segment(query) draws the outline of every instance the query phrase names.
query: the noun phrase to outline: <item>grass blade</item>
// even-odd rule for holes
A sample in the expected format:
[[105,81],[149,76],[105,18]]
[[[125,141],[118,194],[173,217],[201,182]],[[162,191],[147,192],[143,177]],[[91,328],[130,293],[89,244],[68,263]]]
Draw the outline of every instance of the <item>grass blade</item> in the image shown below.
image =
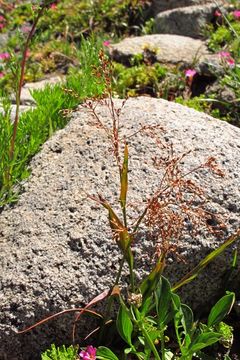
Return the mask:
[[216,249],[214,250],[208,255],[195,267],[173,286],[172,290],[174,291],[178,289],[184,285],[190,282],[195,279],[202,270],[212,261],[234,242],[238,240],[240,237],[240,229],[238,229],[238,231],[234,234],[229,237],[223,244]]
[[126,201],[128,186],[128,147],[126,143],[125,146],[124,153],[124,157],[123,164],[121,174],[121,185],[120,198],[120,202],[123,214],[125,227],[126,225],[127,227],[126,212]]

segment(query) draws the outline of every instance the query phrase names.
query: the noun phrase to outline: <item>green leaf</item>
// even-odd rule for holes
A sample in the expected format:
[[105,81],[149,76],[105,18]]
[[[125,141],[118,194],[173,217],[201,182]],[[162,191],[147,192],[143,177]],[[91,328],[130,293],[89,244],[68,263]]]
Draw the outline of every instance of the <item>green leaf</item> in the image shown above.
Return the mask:
[[155,292],[156,304],[157,308],[158,322],[161,328],[165,325],[165,321],[168,315],[171,302],[171,286],[169,282],[165,277],[161,276],[159,283]]
[[184,333],[186,333],[185,328],[185,324],[183,320],[183,313],[181,308],[181,304],[180,297],[177,295],[173,293],[172,294],[172,302],[174,313],[174,324],[178,342],[180,347],[180,343],[181,344],[183,339],[182,338],[183,333],[182,329],[183,327]]
[[230,312],[235,301],[235,295],[233,292],[229,292],[231,293],[228,293],[219,300],[213,307],[210,312],[208,319],[208,325],[209,327],[217,324],[221,322],[226,315]]
[[118,312],[117,321],[117,328],[120,335],[130,346],[132,346],[131,335],[132,335],[133,327],[129,312],[125,306],[121,305]]
[[154,308],[153,297],[151,296],[147,297],[149,298],[145,298],[144,303],[143,301],[142,305],[139,310],[143,318],[144,317],[150,312],[148,311],[150,311]]
[[185,304],[181,304],[181,307],[185,324],[185,328],[187,333],[189,334],[191,332],[193,325],[194,320],[193,317],[193,313],[190,307]]
[[108,348],[103,346],[101,346],[97,348],[97,354],[96,358],[98,359],[107,360],[119,360],[117,356]]
[[193,326],[193,314],[191,308],[185,304],[182,304],[179,296],[173,293],[172,294],[172,301],[174,312],[174,321],[175,329],[179,345],[184,341],[184,348],[187,348],[186,349],[190,346],[191,342],[191,338],[192,334],[191,334]]
[[194,340],[189,348],[189,350],[191,353],[192,354],[198,351],[215,343],[221,338],[221,334],[213,332],[206,332],[208,333],[203,333],[197,336],[198,337]]
[[229,237],[223,244],[216,249],[214,250],[208,255],[195,267],[179,281],[173,286],[172,290],[174,291],[186,284],[190,282],[197,277],[200,272],[212,261],[234,242],[238,240],[240,237],[240,229],[238,229],[238,231],[234,234]]

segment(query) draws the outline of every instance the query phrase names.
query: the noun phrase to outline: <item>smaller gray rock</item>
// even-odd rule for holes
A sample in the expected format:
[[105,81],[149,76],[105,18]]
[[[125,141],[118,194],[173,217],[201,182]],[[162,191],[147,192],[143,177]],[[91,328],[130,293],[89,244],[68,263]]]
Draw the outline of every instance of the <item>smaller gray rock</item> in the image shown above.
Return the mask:
[[[152,7],[153,11],[155,15],[159,13],[160,12],[168,10],[175,9],[180,7],[184,7],[198,5],[205,5],[210,4],[213,2],[210,0],[153,0]],[[223,3],[223,1],[218,1],[219,5]]]
[[[20,114],[22,114],[22,113],[32,109],[35,107],[31,106],[21,105],[19,111]],[[11,110],[11,121],[13,122],[15,118],[16,114],[16,105],[12,105]],[[0,107],[0,113],[3,113],[3,109],[4,108]]]
[[194,63],[201,61],[210,55],[204,42],[199,39],[193,39],[189,37],[167,34],[155,34],[129,38],[126,38],[120,42],[111,46],[110,53],[111,57],[116,61],[125,63],[129,63],[131,57],[137,54],[143,54],[145,49],[149,49],[156,53],[156,60],[160,63],[167,65],[180,65],[184,67],[190,66]]
[[0,36],[0,53],[5,46],[6,46],[8,41],[9,35],[8,33],[1,33]]
[[236,101],[236,95],[234,91],[230,88],[229,87],[220,85],[217,81],[216,83],[215,83],[207,88],[206,94],[207,96],[213,94],[215,94],[220,101],[225,102],[227,103]]
[[[21,104],[24,105],[33,105],[36,103],[35,102],[31,94],[31,91],[36,90],[42,90],[47,85],[54,85],[56,84],[64,81],[64,77],[57,76],[53,76],[36,82],[28,83],[25,84],[22,89],[21,96]],[[12,98],[12,102],[15,103],[15,99],[13,95]]]
[[202,36],[204,26],[212,20],[216,6],[217,5],[211,4],[206,5],[199,5],[179,8],[162,12],[161,12],[155,17],[156,25],[156,33],[169,34],[174,34],[198,38]]

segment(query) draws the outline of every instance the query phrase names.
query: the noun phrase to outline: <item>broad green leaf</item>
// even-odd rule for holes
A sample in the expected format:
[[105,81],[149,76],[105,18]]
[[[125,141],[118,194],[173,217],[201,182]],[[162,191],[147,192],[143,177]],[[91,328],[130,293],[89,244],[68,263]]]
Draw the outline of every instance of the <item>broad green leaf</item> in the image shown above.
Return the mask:
[[178,338],[179,339],[177,340],[182,342],[184,339],[184,348],[187,349],[191,342],[191,333],[193,326],[193,314],[191,308],[185,304],[182,304],[179,296],[173,293],[172,294],[172,300],[174,312],[174,322],[176,333]]
[[223,320],[224,318],[231,310],[235,300],[235,295],[233,292],[229,292],[231,293],[228,293],[219,300],[213,307],[210,312],[208,319],[208,327],[213,326],[217,324]]
[[179,281],[173,286],[172,290],[174,291],[195,279],[204,268],[219,255],[228,247],[234,242],[238,240],[240,237],[240,229],[238,229],[238,231],[234,234],[229,237],[223,244],[216,249],[214,250],[208,255],[195,267]]
[[125,144],[123,165],[121,172],[121,184],[120,199],[120,203],[123,210],[125,210],[126,205],[126,201],[128,186],[128,148],[127,144]]
[[176,294],[172,293],[172,302],[174,313],[174,324],[177,337],[179,344],[179,346],[183,339],[182,338],[183,333],[182,329],[183,329],[185,334],[186,334],[185,323],[183,317],[183,313],[182,311],[180,297]]
[[119,360],[117,356],[108,348],[103,346],[101,346],[97,348],[97,353],[96,357],[97,359],[106,360]]
[[150,312],[148,311],[150,311],[155,307],[154,304],[152,295],[151,297],[150,295],[147,299],[146,297],[142,305],[139,310],[143,318],[144,317]]
[[159,261],[151,272],[143,281],[140,286],[140,288],[143,298],[143,302],[150,296],[151,296],[154,290],[155,290],[160,279],[160,277],[164,267],[164,263],[163,261]]
[[125,307],[121,305],[118,312],[117,321],[117,328],[120,335],[130,346],[132,346],[131,335],[132,335],[133,327],[129,312]]
[[171,302],[171,286],[169,282],[165,277],[161,276],[161,277],[155,292],[156,304],[157,308],[158,322],[160,326],[161,327],[165,325],[165,321],[167,316],[168,315]]
[[193,326],[193,321],[194,321],[193,317],[193,313],[190,307],[185,304],[181,304],[182,311],[185,324],[185,328],[188,335],[191,331]]
[[175,310],[180,310],[181,306],[181,303],[180,298],[177,294],[173,293],[172,294],[172,301],[174,309]]
[[194,340],[189,348],[189,352],[192,354],[198,351],[215,343],[221,338],[221,334],[213,332],[206,332],[208,333],[203,333],[197,336],[198,337]]

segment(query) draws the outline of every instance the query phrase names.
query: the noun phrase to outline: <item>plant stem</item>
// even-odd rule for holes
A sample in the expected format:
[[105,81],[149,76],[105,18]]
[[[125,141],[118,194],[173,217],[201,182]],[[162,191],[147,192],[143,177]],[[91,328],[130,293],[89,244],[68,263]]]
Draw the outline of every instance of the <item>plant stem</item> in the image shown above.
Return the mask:
[[161,340],[161,350],[162,360],[165,360],[165,342],[164,331],[161,331],[160,342]]
[[[102,323],[100,330],[98,341],[100,346],[101,345],[103,334],[104,326],[109,317],[109,313],[110,314],[113,302],[113,297],[111,296],[109,296],[107,301],[106,312],[104,317]],[[121,275],[123,267],[125,260],[125,256],[123,256],[122,260],[121,260],[118,272],[115,280],[114,283],[109,291],[109,293],[110,295],[112,291],[115,286],[118,285]]]
[[154,355],[154,359],[157,360],[161,360],[161,359],[155,346],[150,337],[148,333],[144,327],[144,325],[142,325],[142,332],[148,345],[152,351]]

